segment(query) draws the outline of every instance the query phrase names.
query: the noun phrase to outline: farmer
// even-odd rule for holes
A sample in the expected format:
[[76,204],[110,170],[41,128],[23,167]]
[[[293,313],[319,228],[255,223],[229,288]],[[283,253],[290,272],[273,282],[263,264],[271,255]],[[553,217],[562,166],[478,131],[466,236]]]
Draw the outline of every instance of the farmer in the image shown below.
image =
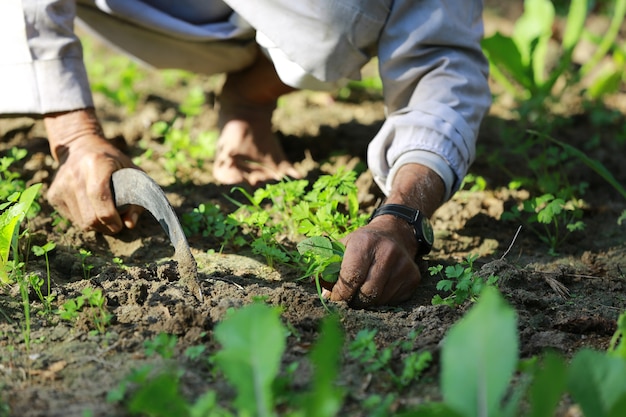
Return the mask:
[[387,116],[384,125],[368,146],[368,163],[375,179],[388,198],[369,224],[345,237],[346,250],[339,279],[327,296],[332,300],[344,300],[356,306],[391,304],[409,299],[421,279],[415,260],[428,252],[432,243],[427,218],[456,191],[474,157],[477,131],[491,100],[487,82],[488,65],[479,46],[482,35],[482,2],[478,0],[320,0],[303,2],[288,0],[48,0],[2,0],[0,4],[0,114],[42,114],[51,151],[59,167],[47,197],[57,210],[81,227],[111,234],[136,226],[139,212],[136,207],[120,216],[114,205],[109,184],[112,171],[134,166],[129,158],[107,141],[97,120],[82,58],[82,49],[72,27],[75,21],[141,61],[158,68],[177,68],[203,73],[228,73],[220,98],[219,122],[220,132],[213,174],[219,183],[258,183],[287,175],[298,176],[271,132],[271,115],[280,96],[296,89],[333,89],[347,79],[358,78],[361,67],[374,56],[378,56]]

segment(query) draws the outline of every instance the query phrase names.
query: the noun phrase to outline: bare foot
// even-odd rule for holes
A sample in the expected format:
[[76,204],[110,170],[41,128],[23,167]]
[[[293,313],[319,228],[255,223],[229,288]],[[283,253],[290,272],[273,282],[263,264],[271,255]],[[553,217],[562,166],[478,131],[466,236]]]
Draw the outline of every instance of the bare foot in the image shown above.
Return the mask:
[[213,174],[217,181],[224,184],[233,184],[245,182],[253,186],[266,181],[279,180],[287,175],[296,178],[302,177],[288,160],[280,144],[272,132],[271,118],[279,96],[294,89],[281,83],[272,65],[261,53],[258,60],[250,68],[239,73],[229,74],[220,96],[219,125],[221,132],[218,142]]

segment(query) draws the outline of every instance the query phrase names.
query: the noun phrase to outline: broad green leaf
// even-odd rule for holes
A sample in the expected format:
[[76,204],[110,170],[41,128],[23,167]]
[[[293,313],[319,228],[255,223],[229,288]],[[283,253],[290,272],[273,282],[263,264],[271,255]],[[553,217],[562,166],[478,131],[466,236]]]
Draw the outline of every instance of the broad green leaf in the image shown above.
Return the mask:
[[602,417],[614,416],[611,410],[626,396],[626,361],[620,357],[608,355],[602,352],[586,349],[578,352],[573,359],[570,366],[568,378],[568,387],[573,398],[581,407],[585,416]]
[[529,396],[531,411],[530,417],[552,417],[558,403],[566,388],[567,376],[567,371],[563,359],[555,354],[547,354],[540,369],[535,373],[533,382],[530,389]]
[[279,310],[262,304],[255,303],[236,311],[222,322],[216,326],[214,334],[218,342],[222,345],[222,349],[215,355],[215,361],[228,380],[237,389],[237,394],[234,404],[242,415],[266,417],[275,415],[273,410],[274,400],[272,389],[272,384],[279,371],[282,355],[285,349],[286,330],[279,317]]
[[333,246],[331,241],[329,238],[322,236],[314,236],[303,240],[297,244],[298,251],[301,255],[305,255],[309,253],[314,255],[317,257],[323,257],[330,258],[333,254]]
[[8,261],[9,253],[17,228],[24,218],[37,196],[42,184],[34,184],[21,193],[17,202],[9,207],[0,214],[0,262],[4,265]]
[[345,390],[335,385],[340,365],[341,351],[343,344],[343,336],[337,317],[331,315],[326,318],[322,324],[319,338],[312,350],[310,357],[314,372],[311,392],[305,397],[304,404],[305,416],[312,417],[331,417],[336,415],[341,407]]
[[607,30],[602,37],[600,42],[593,54],[583,65],[579,72],[583,75],[586,75],[597,67],[598,63],[602,60],[616,43],[616,39],[619,34],[626,15],[626,0],[615,0],[611,21]]
[[478,417],[496,415],[501,400],[507,389],[511,378],[516,368],[518,357],[518,343],[516,331],[516,319],[514,310],[507,304],[495,288],[487,287],[476,304],[463,319],[451,328],[444,340],[442,355],[441,389],[446,405],[464,417]]
[[529,90],[532,86],[532,80],[528,66],[524,64],[519,50],[512,38],[497,33],[487,38],[483,39],[482,44],[483,49],[492,64],[497,67],[503,69],[521,85]]
[[520,52],[522,62],[524,66],[532,68],[533,80],[534,84],[538,86],[542,85],[545,79],[545,61],[548,43],[552,33],[552,26],[554,21],[555,13],[554,6],[550,0],[525,0],[524,5],[524,13],[516,22],[513,34],[513,39]]
[[588,7],[588,0],[571,0],[569,8],[565,31],[563,35],[562,45],[566,52],[566,54],[571,54],[571,52],[578,43],[583,33],[585,21],[587,17]]
[[177,376],[166,372],[158,375],[153,379],[149,380],[142,384],[138,390],[134,393],[128,407],[129,411],[134,414],[140,413],[152,417],[162,417],[179,416],[186,417],[189,413],[189,408],[185,398],[179,393],[179,382]]

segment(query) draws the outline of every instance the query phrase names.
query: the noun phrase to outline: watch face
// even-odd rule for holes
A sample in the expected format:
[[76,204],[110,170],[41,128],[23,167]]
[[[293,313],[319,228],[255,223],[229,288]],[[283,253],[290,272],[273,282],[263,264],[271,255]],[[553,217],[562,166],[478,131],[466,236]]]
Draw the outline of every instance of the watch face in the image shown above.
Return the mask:
[[434,241],[434,235],[432,226],[429,220],[425,217],[423,217],[422,220],[422,228],[423,236],[426,242],[431,247]]

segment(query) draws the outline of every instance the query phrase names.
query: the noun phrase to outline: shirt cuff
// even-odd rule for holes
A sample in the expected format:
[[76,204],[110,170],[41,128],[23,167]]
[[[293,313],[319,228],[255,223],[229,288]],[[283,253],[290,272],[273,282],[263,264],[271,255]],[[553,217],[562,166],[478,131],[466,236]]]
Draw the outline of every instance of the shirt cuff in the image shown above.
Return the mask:
[[29,62],[0,65],[0,92],[0,114],[42,114],[74,110],[93,106],[93,101],[84,64],[81,58],[62,58],[49,60],[40,60]]
[[447,162],[440,156],[435,153],[419,150],[404,153],[395,162],[383,184],[378,183],[377,177],[374,177],[381,189],[388,195],[392,187],[393,182],[397,173],[402,166],[413,163],[419,164],[429,168],[439,175],[443,182],[445,187],[445,201],[451,197],[453,187],[456,181],[456,177],[453,171]]
[[475,135],[462,118],[448,106],[434,102],[426,102],[390,115],[368,147],[368,164],[377,183],[386,195],[390,192],[393,178],[399,167],[407,163],[419,163],[429,167],[439,174],[446,186],[446,200],[457,190],[475,156]]

